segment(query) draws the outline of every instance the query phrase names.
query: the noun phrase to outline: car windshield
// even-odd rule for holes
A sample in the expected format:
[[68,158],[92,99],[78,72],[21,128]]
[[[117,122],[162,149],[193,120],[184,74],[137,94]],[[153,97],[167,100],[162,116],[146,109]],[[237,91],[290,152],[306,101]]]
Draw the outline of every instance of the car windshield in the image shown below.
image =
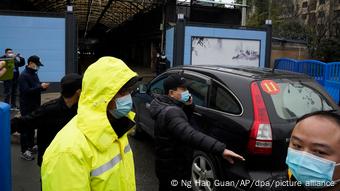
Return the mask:
[[317,82],[310,81],[304,82],[285,80],[265,80],[261,82],[262,91],[266,94],[269,95],[273,103],[276,112],[279,117],[283,119],[295,119],[300,117],[308,113],[323,110],[323,111],[330,110],[334,109],[329,103],[327,99],[317,89],[315,83]]

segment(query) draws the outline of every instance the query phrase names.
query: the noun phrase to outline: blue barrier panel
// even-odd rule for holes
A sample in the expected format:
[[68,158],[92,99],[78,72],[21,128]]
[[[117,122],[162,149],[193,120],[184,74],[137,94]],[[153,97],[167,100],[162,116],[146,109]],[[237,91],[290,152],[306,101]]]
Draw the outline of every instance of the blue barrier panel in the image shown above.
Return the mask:
[[0,102],[0,154],[0,190],[3,191],[11,191],[11,160],[10,149],[11,148],[10,141],[10,107],[7,103]]
[[326,65],[326,64],[322,62],[315,60],[304,60],[302,61],[298,61],[299,68],[297,72],[306,74],[307,75],[312,77],[322,85],[324,85],[325,81],[325,75],[326,69],[325,71]]
[[298,65],[297,61],[292,59],[286,58],[280,58],[282,59],[278,59],[275,61],[275,65],[277,69],[286,70],[294,72],[297,72],[297,70],[296,70],[298,66]]
[[339,83],[340,79],[340,62],[330,62],[332,63],[328,63],[327,66],[326,79],[327,80],[338,81]]
[[335,102],[339,104],[340,102],[340,82],[330,81],[326,80],[325,83],[324,87],[328,94],[332,97]]
[[337,103],[339,104],[340,102],[340,62],[333,62],[327,64],[326,69],[327,70],[325,78],[325,82],[324,86],[327,91],[336,102]]

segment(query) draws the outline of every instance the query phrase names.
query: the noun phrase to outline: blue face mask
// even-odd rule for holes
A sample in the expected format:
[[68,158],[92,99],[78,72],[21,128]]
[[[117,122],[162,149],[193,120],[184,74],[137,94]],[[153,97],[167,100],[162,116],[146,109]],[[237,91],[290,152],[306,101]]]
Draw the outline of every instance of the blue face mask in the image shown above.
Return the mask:
[[115,100],[116,104],[116,109],[108,111],[114,116],[114,117],[118,119],[123,117],[126,116],[131,111],[132,107],[132,99],[130,94],[127,95],[119,98],[118,98]]
[[191,96],[191,95],[187,89],[186,91],[185,91],[181,93],[181,97],[180,101],[184,102],[188,102]]
[[[294,177],[304,185],[310,187],[324,187],[332,183],[333,175],[336,166],[340,165],[335,163],[334,161],[327,160],[311,154],[293,149],[288,147],[288,152],[286,160],[286,163],[294,176]],[[340,181],[339,180],[335,180],[334,184]]]

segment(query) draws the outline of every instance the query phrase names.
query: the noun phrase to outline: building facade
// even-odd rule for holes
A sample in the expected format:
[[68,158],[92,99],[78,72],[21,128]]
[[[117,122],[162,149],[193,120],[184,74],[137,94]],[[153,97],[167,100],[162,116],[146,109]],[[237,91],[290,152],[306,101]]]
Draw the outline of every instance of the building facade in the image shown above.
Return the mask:
[[296,4],[296,8],[297,14],[301,20],[305,23],[305,25],[313,26],[318,27],[316,31],[322,33],[328,37],[340,37],[340,0],[300,0],[295,2]]

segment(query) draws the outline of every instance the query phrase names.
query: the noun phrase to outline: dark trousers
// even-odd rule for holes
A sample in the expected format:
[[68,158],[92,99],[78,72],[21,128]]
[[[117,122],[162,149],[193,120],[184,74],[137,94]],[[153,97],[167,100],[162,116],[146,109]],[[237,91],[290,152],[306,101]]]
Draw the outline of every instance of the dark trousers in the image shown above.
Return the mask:
[[5,97],[4,102],[11,104],[12,107],[16,106],[16,100],[17,88],[18,82],[17,84],[19,74],[16,72],[14,72],[14,75],[12,80],[8,80],[4,81],[4,95]]
[[[34,141],[35,129],[30,128],[26,127],[23,127],[20,133],[20,140],[21,148],[21,152],[24,152],[30,149],[34,146]],[[19,109],[21,109],[20,112],[22,116],[24,116],[32,112],[22,110],[22,108]]]
[[22,130],[20,134],[21,151],[21,152],[25,152],[26,150],[31,149],[34,145],[34,140],[35,130],[30,128],[22,128]]

